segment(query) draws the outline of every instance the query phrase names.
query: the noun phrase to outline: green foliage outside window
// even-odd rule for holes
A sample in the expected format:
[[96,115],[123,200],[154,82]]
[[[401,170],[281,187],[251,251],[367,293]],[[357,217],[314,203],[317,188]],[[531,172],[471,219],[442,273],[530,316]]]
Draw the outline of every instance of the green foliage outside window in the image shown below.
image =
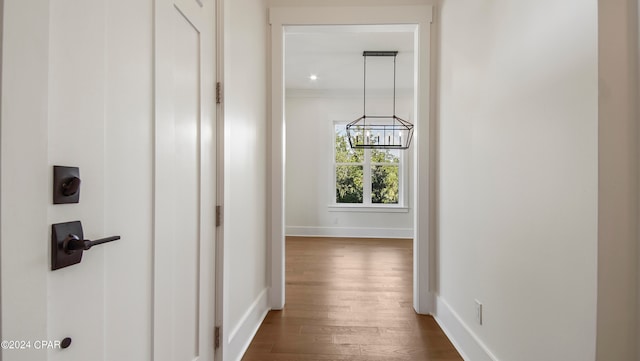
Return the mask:
[[[393,204],[397,204],[399,199],[399,179],[398,175],[399,169],[398,165],[399,161],[399,151],[385,150],[379,150],[373,149],[371,152],[371,162],[379,165],[373,165],[371,173],[371,189],[372,203]],[[381,165],[379,164],[391,163],[395,165]]]
[[352,149],[349,144],[344,126],[336,127],[335,142],[335,163],[360,163],[364,162],[364,149]]
[[[336,203],[363,203],[363,165],[338,165],[336,168]],[[344,127],[340,127],[343,129],[336,128],[335,149],[335,162],[339,164],[342,163],[360,163],[364,162],[364,151],[361,149],[353,149],[349,146]]]
[[385,150],[371,149],[371,163],[392,163],[399,164],[399,150]]
[[371,181],[372,183],[371,189],[372,203],[393,204],[397,204],[399,199],[398,178],[398,166],[385,166],[377,165],[372,167]]
[[363,203],[363,166],[337,166],[336,171],[336,199],[337,203]]

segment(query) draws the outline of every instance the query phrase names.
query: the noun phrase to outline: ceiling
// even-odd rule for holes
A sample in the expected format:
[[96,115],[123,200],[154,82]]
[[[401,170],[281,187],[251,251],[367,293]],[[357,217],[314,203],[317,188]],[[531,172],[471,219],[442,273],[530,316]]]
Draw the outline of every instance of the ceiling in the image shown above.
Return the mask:
[[[396,69],[396,88],[400,91],[413,89],[414,69],[414,25],[342,25],[338,26],[287,26],[285,32],[285,87],[289,90],[363,90],[363,51],[398,51]],[[367,56],[367,90],[393,89],[393,57],[375,57]],[[311,75],[317,76],[317,80],[310,80]]]

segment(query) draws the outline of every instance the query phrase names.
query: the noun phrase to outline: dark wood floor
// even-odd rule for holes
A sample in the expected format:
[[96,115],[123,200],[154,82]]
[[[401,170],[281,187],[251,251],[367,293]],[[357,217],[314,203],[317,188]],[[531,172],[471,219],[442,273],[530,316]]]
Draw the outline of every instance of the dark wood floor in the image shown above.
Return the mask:
[[412,307],[412,242],[408,240],[312,238],[288,237],[286,244],[286,303],[284,311],[270,311],[244,357],[243,361],[293,361],[330,360],[377,361],[416,360],[449,361],[462,359],[432,317],[416,315]]

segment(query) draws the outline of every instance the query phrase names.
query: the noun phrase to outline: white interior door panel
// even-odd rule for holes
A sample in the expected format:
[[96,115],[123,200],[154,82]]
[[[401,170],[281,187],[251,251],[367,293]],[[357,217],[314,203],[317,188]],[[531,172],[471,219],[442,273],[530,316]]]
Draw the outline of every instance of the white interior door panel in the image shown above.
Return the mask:
[[214,220],[213,216],[215,181],[212,175],[215,164],[211,155],[212,127],[213,73],[213,60],[208,57],[214,44],[212,36],[213,17],[206,17],[204,12],[213,4],[201,4],[196,1],[178,1],[158,0],[156,4],[156,140],[155,218],[154,319],[154,361],[180,361],[213,360],[214,304]]

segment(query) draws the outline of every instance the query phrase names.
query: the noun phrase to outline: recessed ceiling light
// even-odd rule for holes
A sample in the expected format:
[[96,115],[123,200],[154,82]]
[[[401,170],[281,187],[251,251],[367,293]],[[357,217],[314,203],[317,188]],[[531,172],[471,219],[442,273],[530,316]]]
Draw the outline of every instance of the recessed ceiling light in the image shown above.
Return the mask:
[[318,79],[317,75],[313,74],[312,73],[309,77],[310,80],[315,81]]

